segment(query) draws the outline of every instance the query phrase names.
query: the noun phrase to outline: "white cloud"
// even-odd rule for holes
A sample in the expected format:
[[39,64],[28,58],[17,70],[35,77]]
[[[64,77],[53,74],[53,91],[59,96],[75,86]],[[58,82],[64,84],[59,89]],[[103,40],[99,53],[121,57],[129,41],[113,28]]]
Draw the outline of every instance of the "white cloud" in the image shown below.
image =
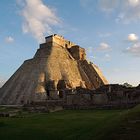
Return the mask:
[[125,52],[129,53],[135,56],[140,56],[140,42],[139,43],[135,43],[133,46],[127,48]]
[[14,38],[10,36],[9,36],[5,38],[5,42],[7,43],[11,43],[14,42]]
[[[24,33],[29,33],[33,36],[40,42],[42,42],[46,33],[48,34],[52,34],[53,32],[53,26],[57,26],[60,25],[60,19],[57,17],[55,12],[54,9],[51,8],[43,3],[42,0],[24,0],[24,4],[22,3],[21,5],[25,5],[22,8],[24,9],[21,11],[21,15],[22,15],[24,20],[22,28]],[[19,4],[22,1],[18,1]]]
[[124,1],[120,0],[98,0],[100,4],[100,9],[105,11],[106,12],[115,10],[118,11],[116,21],[118,22],[122,22],[126,24],[130,23],[131,22],[138,22],[136,21],[140,20],[140,0],[122,0]]
[[104,12],[105,13],[109,13],[109,15],[112,11],[116,11],[114,12],[116,16],[116,22],[120,22],[125,24],[129,24],[131,22],[135,22],[140,21],[140,0],[96,0],[98,1],[90,0],[80,0],[82,7],[86,8],[88,12],[90,8],[91,9],[94,11],[98,6],[99,10],[100,10]]
[[128,0],[129,5],[133,7],[135,7],[139,5],[140,0]]
[[102,50],[103,51],[111,49],[110,48],[109,44],[103,42],[101,43],[100,44],[98,48],[98,50]]
[[124,0],[120,6],[121,7],[120,12],[118,15],[117,20],[117,21],[122,22],[126,24],[129,24],[131,22],[136,22],[140,20],[140,0],[125,0],[125,2]]
[[128,35],[128,41],[133,42],[139,41],[138,40],[139,38],[136,34],[132,33]]

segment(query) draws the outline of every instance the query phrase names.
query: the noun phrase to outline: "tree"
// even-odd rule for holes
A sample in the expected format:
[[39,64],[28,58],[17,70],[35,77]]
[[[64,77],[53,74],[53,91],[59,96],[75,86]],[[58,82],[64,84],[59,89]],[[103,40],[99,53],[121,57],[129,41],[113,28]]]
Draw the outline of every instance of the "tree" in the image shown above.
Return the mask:
[[125,83],[122,85],[128,88],[132,88],[133,86],[130,84],[126,82],[127,83]]

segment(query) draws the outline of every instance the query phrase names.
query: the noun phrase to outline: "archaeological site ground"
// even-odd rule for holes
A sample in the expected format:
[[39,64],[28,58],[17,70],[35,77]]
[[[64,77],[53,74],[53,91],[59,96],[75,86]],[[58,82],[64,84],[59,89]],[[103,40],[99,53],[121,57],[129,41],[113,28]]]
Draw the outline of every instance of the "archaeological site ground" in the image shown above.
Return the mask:
[[19,68],[0,89],[0,139],[5,140],[39,139],[44,140],[94,140],[140,140],[140,86],[134,87],[116,84],[109,84],[99,68],[94,63],[90,62],[86,59],[86,54],[85,49],[59,35],[55,34],[45,38],[45,43],[41,44],[33,58],[25,61]]
[[[0,117],[0,138],[3,140],[32,140],[30,139],[39,140],[94,140],[139,140],[140,136],[139,129],[140,131],[140,106],[138,106],[132,109],[118,110],[114,109],[110,110],[68,110],[58,112],[50,113],[29,113],[25,110],[20,114],[14,117]],[[1,106],[0,111],[5,110]]]

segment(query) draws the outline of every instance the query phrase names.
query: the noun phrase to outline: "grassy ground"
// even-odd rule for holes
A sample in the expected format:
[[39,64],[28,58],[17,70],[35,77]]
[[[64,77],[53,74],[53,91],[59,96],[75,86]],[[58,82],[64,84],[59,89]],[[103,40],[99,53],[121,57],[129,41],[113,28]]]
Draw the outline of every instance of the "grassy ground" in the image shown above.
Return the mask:
[[46,114],[23,114],[24,118],[0,118],[0,139],[3,140],[29,140],[27,139],[33,140],[31,139],[38,140],[107,140],[105,139],[112,140],[139,140],[140,138],[140,106],[130,110],[85,110],[71,111],[69,110],[65,111]]
[[121,116],[119,121],[116,127],[113,128],[112,133],[109,138],[112,140],[112,139],[115,140],[140,140],[140,105],[136,107],[123,113]]

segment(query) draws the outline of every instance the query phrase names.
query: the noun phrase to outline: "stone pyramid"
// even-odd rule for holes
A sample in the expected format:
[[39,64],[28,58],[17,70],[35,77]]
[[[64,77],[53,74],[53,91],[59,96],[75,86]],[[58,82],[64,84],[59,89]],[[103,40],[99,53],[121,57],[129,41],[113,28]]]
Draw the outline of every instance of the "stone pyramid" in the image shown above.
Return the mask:
[[61,36],[55,34],[44,38],[46,39],[45,43],[41,44],[40,43],[40,47],[32,59],[26,60],[4,85],[0,91],[0,104],[25,104],[30,103],[34,101],[43,101],[49,99],[48,97],[50,96],[55,99],[58,94],[58,91],[62,91],[68,89],[74,89],[78,87],[90,89],[96,89],[101,86],[108,83],[104,76],[102,74],[98,67],[92,63],[87,61],[86,58],[85,49],[65,39]]

